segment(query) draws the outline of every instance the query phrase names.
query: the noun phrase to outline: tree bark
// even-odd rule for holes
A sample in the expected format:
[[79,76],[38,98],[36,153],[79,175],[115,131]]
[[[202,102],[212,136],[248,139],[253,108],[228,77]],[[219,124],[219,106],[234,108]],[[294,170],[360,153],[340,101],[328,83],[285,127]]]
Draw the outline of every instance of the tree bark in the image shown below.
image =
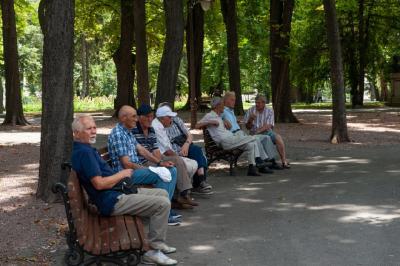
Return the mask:
[[82,89],[80,94],[80,98],[84,98],[89,96],[89,58],[88,43],[86,40],[85,35],[81,35],[81,49],[82,78]]
[[275,120],[278,122],[298,122],[292,111],[290,94],[291,86],[289,78],[289,66],[290,62],[289,55],[289,50],[291,26],[291,22],[294,5],[294,0],[287,0],[283,1],[279,0],[270,0],[270,47],[271,69],[271,77],[272,101],[275,114]]
[[235,114],[241,115],[244,113],[243,108],[242,95],[241,91],[240,76],[240,65],[238,44],[237,25],[236,0],[221,0],[221,9],[223,16],[226,29],[227,37],[228,60],[229,78],[230,90],[234,90],[236,95]]
[[114,104],[114,109],[117,110],[124,105],[128,105],[136,107],[133,88],[135,71],[134,71],[135,57],[132,52],[134,41],[134,21],[133,0],[121,0],[121,19],[120,26],[121,30],[120,41],[120,45],[113,55],[113,59],[116,66],[117,74],[117,95]]
[[134,27],[136,50],[136,62],[138,98],[139,105],[142,104],[150,104],[149,78],[148,77],[148,59],[146,39],[146,19],[145,0],[134,0],[134,21],[135,25]]
[[182,54],[184,35],[183,3],[183,1],[177,0],[164,0],[164,6],[166,22],[166,34],[162,58],[160,64],[157,82],[157,86],[156,105],[162,102],[168,102],[174,105],[176,87],[178,75]]
[[71,124],[73,117],[73,82],[74,36],[74,0],[41,0],[39,8],[39,15],[40,23],[44,37],[42,79],[42,110],[41,133],[40,156],[39,179],[36,196],[47,202],[54,202],[57,198],[55,194],[51,192],[52,185],[60,179],[65,182],[68,174],[61,169],[61,163],[69,161],[72,147],[72,135]]
[[385,102],[389,101],[388,100],[388,88],[387,83],[384,76],[384,75],[382,71],[379,75],[379,78],[381,91],[380,95],[381,95],[380,99]]
[[201,82],[202,68],[202,64],[204,45],[204,12],[199,3],[193,7],[192,14],[193,36],[193,40],[190,39],[190,33],[189,25],[190,15],[189,11],[187,12],[186,37],[186,46],[188,66],[187,69],[189,85],[189,89],[187,107],[190,108],[191,88],[191,81],[190,68],[191,60],[190,51],[192,44],[194,51],[194,69],[195,82],[196,102],[197,106],[200,106],[201,96]]
[[330,138],[332,143],[348,142],[349,140],[347,129],[346,112],[344,94],[344,84],[343,69],[342,56],[338,23],[336,13],[335,0],[323,0],[327,33],[327,38],[330,55],[331,81],[332,91],[332,102],[333,106],[332,115],[332,132]]
[[18,125],[24,125],[28,124],[24,116],[21,96],[21,92],[19,68],[18,56],[17,41],[16,25],[14,5],[14,0],[0,0],[1,5],[3,29],[3,41],[5,78],[6,96],[6,115],[3,124]]
[[0,77],[0,114],[3,114],[4,110],[4,102],[3,104],[4,98],[4,90],[2,77]]

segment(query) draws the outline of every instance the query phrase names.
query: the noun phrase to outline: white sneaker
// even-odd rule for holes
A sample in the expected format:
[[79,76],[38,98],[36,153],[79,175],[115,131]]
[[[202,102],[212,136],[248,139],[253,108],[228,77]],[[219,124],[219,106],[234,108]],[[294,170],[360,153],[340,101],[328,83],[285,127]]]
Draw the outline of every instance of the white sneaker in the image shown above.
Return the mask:
[[168,265],[176,265],[178,262],[175,260],[170,258],[163,253],[159,250],[149,250],[151,251],[147,251],[142,257],[142,263],[145,264]]
[[153,249],[162,251],[162,253],[167,254],[168,254],[176,252],[176,248],[174,247],[168,246],[168,245],[164,243],[161,243],[153,246],[152,244],[152,247]]

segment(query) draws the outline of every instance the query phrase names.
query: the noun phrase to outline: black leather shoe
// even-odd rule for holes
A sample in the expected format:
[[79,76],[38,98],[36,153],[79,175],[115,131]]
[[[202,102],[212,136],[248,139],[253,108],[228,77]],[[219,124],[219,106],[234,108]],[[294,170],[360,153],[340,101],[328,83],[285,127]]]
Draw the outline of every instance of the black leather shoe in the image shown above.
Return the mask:
[[247,175],[250,176],[262,176],[257,172],[257,168],[255,166],[251,165],[249,165]]
[[270,169],[279,170],[283,170],[284,168],[278,164],[276,163],[274,163],[269,166]]
[[259,171],[260,173],[271,174],[275,172],[271,170],[267,167],[263,167],[265,168],[260,168]]

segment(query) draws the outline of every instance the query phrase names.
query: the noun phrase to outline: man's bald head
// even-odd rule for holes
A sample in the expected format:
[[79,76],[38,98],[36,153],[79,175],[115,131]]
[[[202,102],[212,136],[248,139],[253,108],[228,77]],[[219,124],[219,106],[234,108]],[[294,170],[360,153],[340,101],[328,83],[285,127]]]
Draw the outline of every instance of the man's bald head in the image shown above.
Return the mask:
[[135,127],[136,127],[137,118],[137,114],[136,110],[132,107],[127,105],[125,105],[121,107],[118,113],[118,119],[126,128],[131,129]]

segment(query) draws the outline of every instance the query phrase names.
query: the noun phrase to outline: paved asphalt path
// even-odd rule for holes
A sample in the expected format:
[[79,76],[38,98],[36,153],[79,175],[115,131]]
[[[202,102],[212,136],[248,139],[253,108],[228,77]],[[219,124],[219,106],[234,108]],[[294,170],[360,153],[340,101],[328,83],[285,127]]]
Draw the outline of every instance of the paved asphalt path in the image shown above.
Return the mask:
[[350,151],[320,152],[301,150],[291,150],[292,169],[281,171],[260,177],[245,177],[245,167],[240,168],[235,178],[220,170],[212,172],[209,181],[214,187],[216,193],[208,198],[197,198],[201,205],[193,211],[180,211],[184,216],[184,223],[175,227],[169,227],[168,236],[168,244],[178,247],[178,252],[170,256],[179,259],[181,265],[201,266],[206,265],[264,265],[279,266],[308,265],[400,265],[400,146],[370,149],[362,148]]

